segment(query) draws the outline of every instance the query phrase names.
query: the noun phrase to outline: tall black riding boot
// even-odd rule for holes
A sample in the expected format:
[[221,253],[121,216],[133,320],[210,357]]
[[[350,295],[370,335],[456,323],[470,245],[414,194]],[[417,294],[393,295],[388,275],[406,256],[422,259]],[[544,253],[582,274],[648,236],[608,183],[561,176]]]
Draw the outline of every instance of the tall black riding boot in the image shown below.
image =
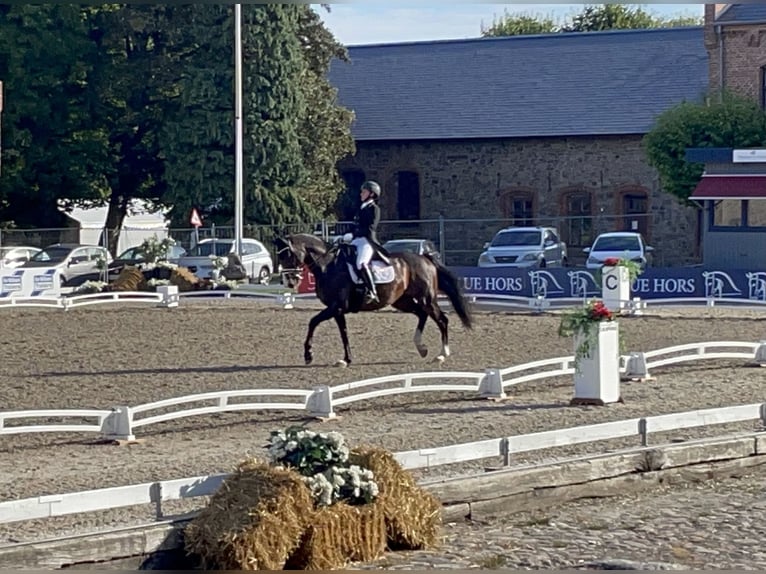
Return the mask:
[[361,271],[361,276],[364,282],[367,289],[367,298],[371,301],[376,302],[380,301],[377,295],[371,268],[367,265],[363,265]]

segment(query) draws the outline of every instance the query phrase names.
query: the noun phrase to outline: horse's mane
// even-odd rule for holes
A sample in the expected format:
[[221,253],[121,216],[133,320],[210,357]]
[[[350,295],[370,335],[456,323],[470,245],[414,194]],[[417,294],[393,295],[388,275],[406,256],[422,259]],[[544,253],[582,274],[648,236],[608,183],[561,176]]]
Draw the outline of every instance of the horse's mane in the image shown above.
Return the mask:
[[311,234],[303,233],[298,233],[296,234],[292,234],[288,237],[292,243],[302,244],[304,246],[313,250],[323,255],[328,251],[328,246],[321,238]]

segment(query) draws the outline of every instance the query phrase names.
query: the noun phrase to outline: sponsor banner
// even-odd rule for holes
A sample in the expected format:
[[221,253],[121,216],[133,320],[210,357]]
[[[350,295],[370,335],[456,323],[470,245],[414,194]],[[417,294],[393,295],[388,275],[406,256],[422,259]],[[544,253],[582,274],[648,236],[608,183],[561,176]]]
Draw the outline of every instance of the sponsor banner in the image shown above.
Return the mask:
[[52,268],[29,268],[25,269],[17,268],[15,269],[0,269],[0,298],[46,296],[59,297],[61,293],[60,282],[60,270]]
[[[495,295],[529,297],[562,298],[601,297],[600,271],[581,268],[556,268],[531,270],[515,268],[450,267],[460,277],[466,294],[491,296]],[[643,299],[690,298],[731,298],[766,301],[766,271],[752,270],[730,270],[722,271],[700,267],[690,268],[655,268],[649,267],[631,285],[631,296]]]

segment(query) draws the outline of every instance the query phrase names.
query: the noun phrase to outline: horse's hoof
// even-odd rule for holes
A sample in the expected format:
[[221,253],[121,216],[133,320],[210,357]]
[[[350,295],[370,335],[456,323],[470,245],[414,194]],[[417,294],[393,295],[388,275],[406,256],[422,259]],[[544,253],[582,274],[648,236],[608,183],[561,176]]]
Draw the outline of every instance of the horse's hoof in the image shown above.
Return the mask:
[[445,361],[446,357],[443,355],[437,355],[433,360],[434,363],[438,363],[441,364]]
[[306,356],[305,359],[305,363],[306,365],[310,365],[313,361],[313,357],[311,356]]
[[426,357],[428,353],[428,349],[425,347],[420,347],[417,349],[422,359]]
[[334,366],[341,368],[345,368],[349,365],[348,364],[344,359],[343,361],[342,359],[337,361],[336,362]]

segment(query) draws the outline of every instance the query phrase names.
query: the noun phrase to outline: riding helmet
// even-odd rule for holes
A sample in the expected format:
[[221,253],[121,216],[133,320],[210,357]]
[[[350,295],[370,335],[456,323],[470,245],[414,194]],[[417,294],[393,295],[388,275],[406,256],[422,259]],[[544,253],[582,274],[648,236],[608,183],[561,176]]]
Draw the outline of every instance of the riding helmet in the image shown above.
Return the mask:
[[372,193],[376,197],[380,197],[381,189],[378,183],[374,181],[370,180],[364,182],[361,187],[361,190],[367,190]]

